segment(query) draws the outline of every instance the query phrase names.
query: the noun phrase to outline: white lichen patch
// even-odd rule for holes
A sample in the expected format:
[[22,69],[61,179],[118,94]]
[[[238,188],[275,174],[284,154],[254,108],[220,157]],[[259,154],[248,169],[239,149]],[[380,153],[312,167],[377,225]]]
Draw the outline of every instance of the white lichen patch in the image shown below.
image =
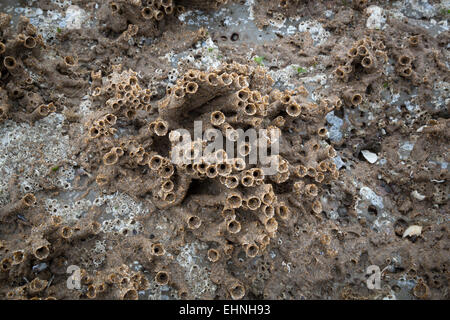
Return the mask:
[[384,29],[386,21],[386,15],[383,9],[380,7],[374,5],[370,6],[366,9],[366,14],[369,15],[366,22],[366,27],[369,29],[375,29],[380,30]]
[[31,5],[27,7],[16,7],[14,10],[17,15],[22,15],[30,19],[30,23],[38,27],[38,32],[42,35],[45,40],[49,42],[53,42],[59,30],[58,28],[66,28],[66,23],[63,14],[57,11],[48,10],[44,12],[41,8],[32,7]]
[[25,123],[16,123],[10,120],[0,123],[0,173],[2,177],[0,181],[0,206],[9,202],[8,183],[13,174],[19,174],[18,183],[22,193],[35,192],[42,190],[41,178],[47,177],[52,183],[70,190],[70,180],[73,179],[74,171],[68,167],[64,167],[64,170],[52,170],[57,163],[66,160],[71,151],[68,135],[61,134],[63,130],[62,125],[65,119],[63,115],[59,114],[52,114],[47,117],[38,121],[33,125]]
[[[277,86],[283,89],[295,89],[294,79],[299,79],[304,84],[312,83],[319,84],[323,87],[327,82],[327,77],[325,74],[321,74],[309,75],[314,71],[314,67],[303,67],[295,64],[276,70],[271,70],[267,72],[275,82]],[[259,58],[255,56],[249,59],[255,61]],[[268,64],[277,64],[277,61],[272,61]]]
[[245,5],[248,6],[249,20],[254,20],[254,6],[255,0],[246,0]]
[[204,41],[200,41],[195,44],[195,48],[188,51],[182,52],[178,54],[174,54],[168,57],[173,64],[177,64],[180,68],[183,65],[188,68],[194,68],[207,71],[217,68],[223,63],[222,59],[223,57],[221,53],[216,44],[212,40],[210,36]]
[[[291,89],[294,89],[294,85],[292,84],[292,80],[293,78],[298,76],[298,72],[296,70],[295,66],[291,65],[284,68],[277,70],[270,70],[268,73],[276,83],[278,83],[283,87]],[[254,56],[253,60],[257,59],[258,57]]]
[[90,96],[86,95],[82,98],[82,100],[79,106],[79,113],[85,117],[89,115],[92,111],[91,109],[92,105],[92,101],[90,100]]
[[193,299],[198,299],[205,295],[212,296],[217,289],[216,285],[211,282],[208,270],[204,267],[200,266],[200,262],[203,261],[202,252],[205,252],[208,248],[206,244],[196,241],[182,247],[180,253],[176,259],[179,264],[185,271],[185,279],[189,288]]
[[268,21],[271,26],[279,29],[285,27],[286,17],[280,13],[275,13],[277,12],[273,13],[273,18],[269,19]]
[[72,5],[67,8],[65,15],[66,28],[69,29],[80,29],[83,25],[83,24],[88,18],[89,17],[86,11],[75,5]]
[[436,6],[431,5],[428,0],[404,0],[400,1],[394,2],[394,6],[400,8],[404,14],[409,17],[418,19],[423,18],[429,18],[433,17],[436,13]]
[[323,87],[326,85],[327,81],[327,75],[323,74],[315,74],[317,75],[303,77],[302,79],[301,79],[303,83],[316,83]]
[[119,232],[125,235],[134,235],[139,233],[142,229],[142,225],[134,219],[135,217],[148,214],[148,210],[143,203],[137,202],[132,198],[126,194],[118,192],[111,195],[98,196],[94,201],[94,205],[99,206],[104,206],[105,210],[105,214],[101,217],[102,227],[102,231],[107,232]]
[[179,15],[178,18],[181,22],[185,22],[186,21],[186,17],[190,16],[192,13],[192,11],[190,10],[187,11]]
[[75,223],[88,212],[92,204],[90,200],[85,199],[74,201],[70,199],[66,200],[62,199],[57,199],[49,198],[44,201],[44,206],[47,212],[52,215],[59,216],[63,219],[64,222],[71,225]]
[[[450,97],[449,93],[450,89],[450,83],[445,81],[438,81],[434,83],[434,88],[435,94],[433,94],[433,98],[431,102],[435,107],[437,109],[443,109],[450,105]],[[449,68],[450,67],[450,63],[447,61],[444,62],[447,64],[447,68]]]
[[324,29],[322,25],[317,21],[313,20],[307,20],[305,21],[301,21],[298,26],[298,31],[301,32],[308,32],[312,35],[311,36],[314,41],[315,45],[319,45],[324,43],[329,37],[330,33]]
[[[445,16],[447,11],[450,6],[450,1],[447,0],[443,1],[439,4],[432,5],[426,0],[404,0],[393,3],[393,9],[386,9],[390,17],[400,20],[405,19],[405,17],[411,18],[408,23],[412,26],[418,26],[427,29],[431,35],[435,36],[448,31],[448,20]],[[442,11],[444,14],[444,19],[440,21],[435,20]]]
[[97,240],[93,249],[92,250],[92,254],[93,258],[92,262],[96,268],[100,267],[102,265],[106,258],[106,242],[105,240],[99,241],[101,240]]
[[168,73],[168,79],[169,83],[174,84],[175,84],[176,81],[178,77],[179,73],[177,69],[175,68],[171,70]]

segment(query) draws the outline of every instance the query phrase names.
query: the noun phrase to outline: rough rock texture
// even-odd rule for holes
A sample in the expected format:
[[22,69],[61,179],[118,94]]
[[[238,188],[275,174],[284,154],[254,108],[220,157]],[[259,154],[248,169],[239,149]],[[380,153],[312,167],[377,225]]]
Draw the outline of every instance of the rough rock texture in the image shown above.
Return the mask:
[[[448,299],[449,253],[448,227],[449,199],[449,60],[448,1],[318,1],[298,0],[196,1],[168,0],[64,1],[30,1],[25,9],[12,0],[0,3],[0,299],[331,299]],[[233,157],[220,150],[192,165],[171,161],[179,151],[204,152],[212,138],[207,129],[216,129],[232,142],[238,129],[251,129],[268,131],[261,140],[280,143],[275,175],[265,172],[266,163],[252,163],[245,157],[255,146],[247,142],[237,145]],[[202,121],[201,138],[186,145],[176,130],[183,129],[195,136],[195,121]],[[368,266],[379,267],[381,286],[374,290],[366,285]],[[80,271],[80,288],[67,288],[70,266]]]

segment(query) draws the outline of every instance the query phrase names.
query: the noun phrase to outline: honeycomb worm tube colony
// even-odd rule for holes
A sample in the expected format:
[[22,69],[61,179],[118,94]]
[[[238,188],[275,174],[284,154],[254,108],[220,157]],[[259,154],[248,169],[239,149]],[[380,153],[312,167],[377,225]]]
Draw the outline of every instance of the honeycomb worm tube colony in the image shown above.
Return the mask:
[[[52,300],[57,299],[123,300],[220,299],[448,299],[449,111],[448,13],[442,1],[309,1],[291,0],[269,1],[183,0],[27,1],[0,1],[0,299]],[[372,266],[383,270],[380,289],[372,290],[361,279]]]

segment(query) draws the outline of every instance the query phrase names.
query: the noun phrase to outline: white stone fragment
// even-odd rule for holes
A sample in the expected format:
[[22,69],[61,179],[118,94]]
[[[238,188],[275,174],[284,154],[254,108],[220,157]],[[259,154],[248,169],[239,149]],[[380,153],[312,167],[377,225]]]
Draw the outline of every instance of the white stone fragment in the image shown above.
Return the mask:
[[411,196],[416,199],[420,201],[422,201],[427,197],[421,194],[416,190],[415,190],[411,192]]
[[417,128],[416,132],[420,132],[419,133],[423,131],[423,129],[427,127],[425,124],[424,126],[421,126],[418,130]]
[[407,237],[416,236],[420,236],[422,231],[422,226],[414,225],[410,226],[404,231],[403,238]]
[[367,150],[362,150],[361,152],[364,157],[368,162],[372,164],[374,163],[378,160],[378,156],[374,153],[371,152]]

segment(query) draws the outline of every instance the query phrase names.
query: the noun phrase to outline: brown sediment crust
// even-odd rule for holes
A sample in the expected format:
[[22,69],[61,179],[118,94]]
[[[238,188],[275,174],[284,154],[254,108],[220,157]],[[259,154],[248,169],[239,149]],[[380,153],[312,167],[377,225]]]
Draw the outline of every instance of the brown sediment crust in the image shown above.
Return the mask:
[[[307,297],[374,298],[357,277],[368,265],[376,264],[394,279],[404,275],[416,285],[404,295],[422,299],[446,297],[445,214],[448,203],[448,169],[427,162],[438,154],[440,163],[447,162],[448,155],[442,151],[449,133],[448,110],[433,111],[429,102],[437,97],[432,91],[447,80],[443,36],[433,37],[424,29],[391,17],[385,30],[364,30],[366,1],[352,1],[347,6],[331,1],[256,1],[253,10],[256,23],[268,25],[269,19],[300,14],[306,19],[318,19],[331,35],[325,44],[314,46],[309,32],[282,36],[270,43],[255,46],[255,54],[266,56],[262,67],[242,55],[248,47],[245,40],[236,45],[216,43],[224,57],[223,64],[212,71],[184,65],[177,66],[178,80],[166,89],[166,73],[174,67],[163,56],[172,50],[177,54],[212,36],[210,29],[186,30],[176,16],[189,9],[214,9],[221,1],[155,1],[157,7],[138,1],[105,1],[99,10],[100,27],[58,31],[56,44],[46,45],[36,28],[22,18],[17,28],[10,27],[9,16],[0,13],[1,59],[0,119],[33,124],[53,112],[66,117],[62,128],[76,150],[71,156],[88,175],[77,176],[89,189],[81,190],[87,199],[97,192],[109,195],[125,193],[151,211],[139,221],[143,227],[137,236],[129,229],[102,233],[101,219],[108,205],[93,206],[72,224],[50,215],[43,208],[44,200],[67,195],[58,186],[36,192],[37,204],[27,208],[20,199],[27,192],[14,193],[10,187],[10,203],[1,208],[0,241],[0,297],[11,299],[136,299],[155,282],[167,287],[181,298],[199,297],[190,283],[180,260],[187,255],[182,250],[197,243],[205,245],[194,254],[207,279],[218,285],[213,294],[203,291],[202,298],[286,299]],[[203,121],[203,130],[217,128],[231,140],[237,140],[237,129],[279,129],[281,145],[275,175],[261,175],[262,163],[250,164],[235,156],[228,159],[219,153],[202,159],[198,164],[173,164],[171,158],[182,140],[173,131],[181,127],[192,133],[194,119]],[[271,76],[295,63],[309,70],[288,80],[293,90],[284,90]],[[424,113],[416,117],[409,106],[389,104],[380,95],[408,94]],[[82,265],[82,290],[67,290],[66,265]],[[365,209],[361,186],[367,186],[383,198],[385,209],[370,206]],[[341,141],[329,140],[335,130],[326,119],[330,113],[344,121]],[[416,141],[410,159],[400,159],[396,152],[407,138]],[[309,95],[311,76],[325,74],[327,85],[317,85],[314,102]],[[421,236],[403,238],[404,231],[412,224],[425,225]],[[379,155],[378,164],[368,164],[360,151],[368,150]],[[137,272],[121,265],[138,261],[146,272]],[[256,144],[242,144],[241,153],[246,155]],[[191,144],[194,155],[197,146],[204,150],[207,140]],[[105,241],[106,253],[98,253],[98,241]],[[376,224],[386,215],[394,221],[385,225]],[[326,10],[334,11],[333,18],[323,18]],[[92,263],[97,257],[105,257],[100,266]],[[91,13],[83,1],[73,1]],[[275,138],[268,134],[260,140],[268,142]],[[143,37],[152,44],[139,44]]]

